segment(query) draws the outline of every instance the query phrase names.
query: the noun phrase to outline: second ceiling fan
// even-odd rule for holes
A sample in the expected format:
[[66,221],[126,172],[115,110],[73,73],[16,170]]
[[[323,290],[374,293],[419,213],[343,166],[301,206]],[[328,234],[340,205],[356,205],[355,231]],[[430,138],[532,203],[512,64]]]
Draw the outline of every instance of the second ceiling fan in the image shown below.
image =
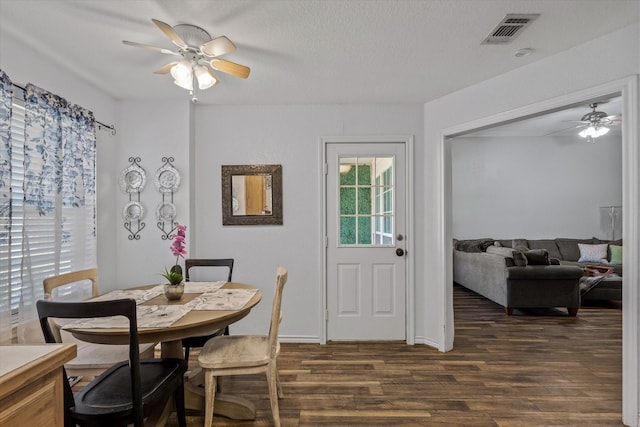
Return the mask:
[[171,74],[175,84],[190,91],[193,103],[198,101],[194,91],[197,86],[200,90],[208,89],[219,82],[212,70],[216,70],[245,79],[250,75],[250,67],[219,58],[221,56],[236,50],[236,46],[225,36],[212,38],[208,32],[200,27],[188,24],[181,24],[173,26],[152,18],[153,23],[178,47],[177,51],[125,40],[122,42],[129,46],[139,47],[183,58],[167,64],[154,72],[158,74]]

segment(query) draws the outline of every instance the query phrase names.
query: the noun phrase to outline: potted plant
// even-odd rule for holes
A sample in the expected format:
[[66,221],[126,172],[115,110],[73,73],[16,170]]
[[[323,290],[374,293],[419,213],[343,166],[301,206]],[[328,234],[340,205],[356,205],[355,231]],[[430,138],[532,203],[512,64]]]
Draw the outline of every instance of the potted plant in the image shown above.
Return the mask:
[[178,224],[176,226],[177,232],[174,237],[173,242],[170,248],[174,256],[176,256],[176,263],[168,270],[165,266],[165,271],[161,275],[169,282],[164,285],[164,294],[168,300],[179,300],[182,296],[184,292],[184,284],[181,266],[178,264],[180,257],[184,258],[187,253],[185,246],[186,226]]

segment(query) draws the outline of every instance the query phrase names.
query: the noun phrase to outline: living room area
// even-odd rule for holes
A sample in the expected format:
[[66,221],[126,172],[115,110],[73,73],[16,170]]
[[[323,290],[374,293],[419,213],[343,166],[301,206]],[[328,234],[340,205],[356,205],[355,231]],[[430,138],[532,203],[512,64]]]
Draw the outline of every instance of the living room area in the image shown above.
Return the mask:
[[[607,386],[599,387],[599,402],[619,403],[622,379],[622,261],[611,259],[610,246],[622,245],[622,137],[618,126],[612,126],[608,134],[589,142],[580,136],[582,115],[590,111],[588,100],[580,105],[536,117],[481,129],[451,139],[451,225],[453,241],[453,295],[456,329],[463,327],[462,337],[475,328],[492,330],[486,333],[498,342],[511,339],[515,350],[534,342],[549,344],[555,342],[550,353],[545,353],[545,361],[560,357],[563,363],[582,366],[581,357],[600,357],[586,354],[597,348],[606,348],[608,362],[606,371],[594,368],[608,378]],[[574,268],[581,277],[584,268],[575,266],[586,252],[598,244],[605,247],[606,259],[600,261],[620,274],[614,295],[593,293],[594,298],[579,294],[577,316],[556,305],[536,307],[536,302],[545,299],[535,294],[547,292],[546,285],[555,293],[565,284],[555,276],[552,280],[530,280],[525,283],[532,291],[524,296],[532,301],[531,305],[506,309],[509,304],[501,302],[503,288],[509,280],[508,266],[513,252],[545,251],[548,258],[572,258],[556,268]],[[562,346],[563,339],[551,328],[594,334],[607,328],[607,337],[588,350],[577,344]],[[601,99],[597,109],[619,117],[620,96]],[[571,286],[573,293],[580,280],[574,273]],[[542,369],[546,362],[538,361],[532,365]],[[515,360],[514,369],[524,368]],[[528,268],[547,268],[531,264]]]
[[[515,308],[566,306],[574,315],[580,306],[575,290],[580,281],[580,296],[583,301],[622,300],[622,170],[620,96],[586,102],[558,111],[474,132],[452,139],[452,222],[454,242],[454,280],[502,305],[510,312]],[[594,138],[580,136],[595,115],[607,122],[606,135]],[[544,252],[552,261],[563,265],[545,269],[534,265],[533,252]],[[530,257],[528,269],[519,269],[518,258],[512,258],[513,249],[519,249]],[[569,298],[562,298],[552,294],[565,291],[574,294]],[[599,265],[600,271],[591,270]]]

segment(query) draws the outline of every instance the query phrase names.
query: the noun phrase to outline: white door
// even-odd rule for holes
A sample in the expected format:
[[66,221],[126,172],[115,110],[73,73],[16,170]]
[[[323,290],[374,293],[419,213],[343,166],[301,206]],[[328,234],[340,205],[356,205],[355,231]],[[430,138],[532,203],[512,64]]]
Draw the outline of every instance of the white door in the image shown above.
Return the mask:
[[327,173],[326,179],[327,263],[327,340],[406,340],[405,294],[406,290],[405,225],[405,143],[330,143],[326,145]]

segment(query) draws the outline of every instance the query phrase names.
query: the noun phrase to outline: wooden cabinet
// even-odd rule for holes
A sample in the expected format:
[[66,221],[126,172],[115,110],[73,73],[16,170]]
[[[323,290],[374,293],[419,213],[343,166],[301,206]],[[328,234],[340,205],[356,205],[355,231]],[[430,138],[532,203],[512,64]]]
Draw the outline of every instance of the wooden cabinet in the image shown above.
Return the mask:
[[76,344],[44,344],[42,345],[22,345],[0,346],[0,426],[7,427],[22,426],[39,427],[64,426],[63,398],[64,394],[62,365],[76,356]]

